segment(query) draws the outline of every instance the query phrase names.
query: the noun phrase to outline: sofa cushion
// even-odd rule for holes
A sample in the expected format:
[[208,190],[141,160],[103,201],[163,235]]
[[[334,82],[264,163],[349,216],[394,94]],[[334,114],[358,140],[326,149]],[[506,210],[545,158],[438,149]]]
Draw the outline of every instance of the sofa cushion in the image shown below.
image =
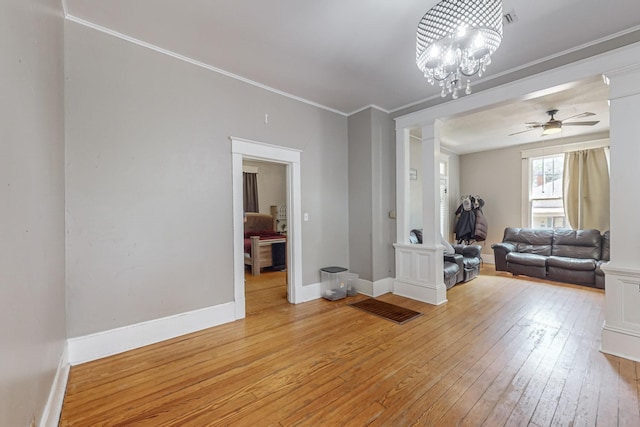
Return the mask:
[[575,270],[570,270],[549,265],[546,278],[552,280],[589,286],[594,286],[595,282],[595,275],[593,271]]
[[517,252],[525,253],[529,253],[548,256],[551,255],[551,248],[553,241],[553,230],[507,227],[505,231],[503,242],[508,242],[514,244]]
[[556,229],[554,233],[553,240],[552,255],[560,257],[591,259],[600,259],[601,253],[601,235],[599,231],[594,229],[586,230]]
[[566,257],[550,256],[547,260],[547,266],[561,268],[569,270],[582,271],[594,271],[596,268],[597,260],[591,259],[572,258]]
[[548,257],[542,255],[527,253],[512,252],[507,254],[506,259],[507,263],[510,263],[523,265],[539,267],[546,267],[546,261]]

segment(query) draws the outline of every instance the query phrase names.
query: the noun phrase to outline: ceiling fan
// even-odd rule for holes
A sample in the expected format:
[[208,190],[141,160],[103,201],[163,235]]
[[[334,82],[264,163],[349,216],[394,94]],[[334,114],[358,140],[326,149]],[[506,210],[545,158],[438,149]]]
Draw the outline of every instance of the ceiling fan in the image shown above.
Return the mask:
[[558,112],[560,110],[555,109],[545,112],[550,116],[550,120],[545,123],[535,122],[529,122],[525,123],[527,130],[517,132],[507,135],[511,136],[527,132],[539,128],[543,129],[542,135],[544,136],[561,132],[562,126],[593,126],[600,122],[598,121],[568,122],[566,120],[586,117],[595,115],[594,113],[588,112],[584,112],[567,118],[563,120],[558,120],[554,117]]

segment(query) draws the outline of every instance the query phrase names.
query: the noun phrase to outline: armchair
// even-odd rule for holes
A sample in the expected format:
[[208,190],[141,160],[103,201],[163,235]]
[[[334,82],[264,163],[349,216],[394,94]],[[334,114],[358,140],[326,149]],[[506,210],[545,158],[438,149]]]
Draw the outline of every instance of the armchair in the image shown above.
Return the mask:
[[[454,244],[452,246],[454,253],[449,253],[445,252],[443,268],[444,280],[447,289],[449,289],[458,283],[465,282],[473,279],[478,276],[482,260],[481,255],[481,251],[482,247],[478,245],[472,245]],[[414,243],[422,244],[422,230],[415,229],[410,231],[410,241]]]

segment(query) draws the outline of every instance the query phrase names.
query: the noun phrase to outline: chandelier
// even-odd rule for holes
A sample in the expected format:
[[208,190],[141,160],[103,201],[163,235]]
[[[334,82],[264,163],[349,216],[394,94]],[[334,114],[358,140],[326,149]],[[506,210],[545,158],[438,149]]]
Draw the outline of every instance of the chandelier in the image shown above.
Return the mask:
[[458,92],[464,88],[467,95],[471,93],[471,77],[475,75],[481,76],[491,62],[491,56],[500,46],[503,32],[502,15],[502,0],[443,0],[428,11],[420,21],[417,31],[417,41],[416,62],[419,69],[423,72],[429,83],[433,85],[437,82],[442,89],[441,96],[445,97],[451,93],[453,99],[458,99]]

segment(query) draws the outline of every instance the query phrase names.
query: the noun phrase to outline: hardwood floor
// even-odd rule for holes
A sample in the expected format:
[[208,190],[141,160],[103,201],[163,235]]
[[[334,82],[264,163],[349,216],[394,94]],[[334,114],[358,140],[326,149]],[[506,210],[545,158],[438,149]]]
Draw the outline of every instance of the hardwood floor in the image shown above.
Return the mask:
[[276,275],[262,275],[260,280],[247,282],[247,319],[71,368],[60,426],[327,426],[338,425],[407,426],[412,425],[529,426],[640,426],[639,391],[640,364],[598,352],[603,318],[603,291],[576,286],[497,275],[487,268],[479,278],[448,291],[449,302],[437,307],[389,294],[379,298],[425,314],[401,326],[345,305],[365,296],[361,295],[334,302],[319,300],[297,305],[286,304],[286,290]]

